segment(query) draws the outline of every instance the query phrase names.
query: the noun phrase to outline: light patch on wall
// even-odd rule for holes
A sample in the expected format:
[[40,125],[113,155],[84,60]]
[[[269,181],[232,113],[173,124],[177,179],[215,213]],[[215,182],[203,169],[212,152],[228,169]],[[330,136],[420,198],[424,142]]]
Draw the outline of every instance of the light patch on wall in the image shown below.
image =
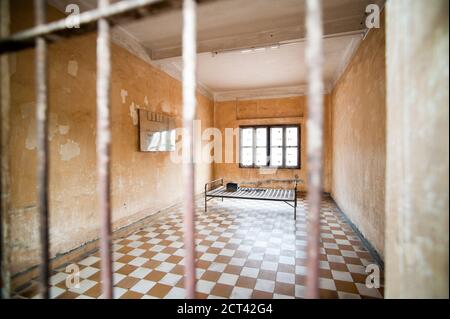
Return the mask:
[[68,74],[74,77],[76,77],[78,72],[78,62],[75,60],[71,60],[68,62],[68,66],[67,70]]
[[70,128],[70,126],[68,125],[59,125],[58,128],[58,130],[61,135],[65,135],[69,132]]
[[118,190],[120,190],[124,189],[124,182],[122,176],[119,176],[118,181],[116,186]]
[[25,141],[25,145],[26,149],[30,150],[34,150],[36,147],[36,137],[33,131],[32,133],[29,126],[27,136]]
[[16,69],[17,61],[15,52],[10,54],[9,63],[9,68],[10,76],[14,75],[16,72],[17,67]]
[[135,127],[138,123],[138,115],[137,110],[139,107],[139,105],[135,105],[135,104],[136,103],[132,102],[129,107],[130,115],[130,116],[132,119],[133,125],[135,125]]
[[[21,112],[21,117],[25,120],[27,124],[26,129],[27,131],[25,141],[25,149],[32,150],[36,149],[36,128],[35,117],[33,113],[35,109],[35,105],[34,101],[29,103],[25,103],[20,106]],[[54,113],[50,113],[49,120],[49,127],[48,138],[50,141],[54,138],[56,134],[65,135],[69,132],[70,126],[66,125],[62,125],[58,124],[58,115]]]
[[25,103],[20,105],[21,116],[25,121],[27,123],[26,128],[27,131],[25,141],[25,148],[29,150],[34,150],[36,147],[36,124],[35,122],[33,113],[35,108],[35,103],[33,102],[28,102],[30,103]]
[[162,101],[161,106],[162,111],[165,113],[170,113],[171,109],[170,105],[166,101]]
[[123,105],[124,104],[126,103],[126,99],[128,95],[128,92],[126,90],[122,89],[121,90],[121,94],[120,92],[122,101]]
[[149,104],[148,98],[146,95],[144,99],[144,103],[147,107]]
[[57,135],[58,131],[58,115],[54,113],[50,113],[49,120],[49,127],[48,136],[49,140],[52,140],[56,133]]
[[259,174],[264,175],[272,175],[277,173],[277,168],[267,168],[261,167],[259,170]]
[[69,139],[65,144],[60,145],[60,150],[59,152],[61,160],[66,161],[68,161],[80,155],[80,149],[79,144],[74,141]]

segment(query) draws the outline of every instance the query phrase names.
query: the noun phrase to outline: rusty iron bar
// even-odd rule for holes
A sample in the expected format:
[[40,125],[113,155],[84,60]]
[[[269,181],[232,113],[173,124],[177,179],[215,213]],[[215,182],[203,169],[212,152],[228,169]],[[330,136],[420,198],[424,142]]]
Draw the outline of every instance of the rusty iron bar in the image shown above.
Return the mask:
[[[40,223],[41,264],[40,283],[41,297],[47,300],[50,296],[49,291],[49,276],[50,272],[49,265],[49,177],[49,152],[48,129],[48,123],[49,113],[48,100],[47,57],[47,47],[46,40],[41,36],[36,38],[35,62],[36,72],[36,120],[37,168],[37,193],[38,197],[37,201]],[[46,4],[45,0],[35,0],[35,22],[37,26],[45,24],[46,20]]]
[[[1,139],[0,156],[1,160],[0,175],[1,182],[0,185],[0,267],[0,276],[2,285],[1,289],[0,298],[9,298],[11,294],[11,280],[10,267],[11,263],[10,216],[10,160],[8,147],[10,139],[10,82],[9,57],[6,53],[0,56],[0,68],[1,82],[0,87],[1,91],[0,132]],[[10,21],[9,0],[2,0],[0,3],[0,37],[6,37],[9,35]]]
[[306,289],[306,298],[319,298],[319,285],[318,281],[320,238],[320,213],[322,190],[322,164],[323,142],[323,89],[322,66],[323,62],[322,41],[323,34],[322,25],[321,0],[307,0],[306,21],[307,36],[306,55],[306,60],[308,71],[308,103],[307,130],[308,134],[307,139],[308,175],[308,203],[309,207],[308,220],[307,272]]
[[[98,202],[100,214],[100,242],[102,290],[104,298],[109,299],[113,299],[112,280],[112,258],[111,247],[112,243],[111,228],[111,210],[110,145],[111,138],[110,127],[110,96],[111,57],[110,36],[110,25],[106,18],[100,18],[98,22],[97,51],[97,84],[97,142],[96,146],[97,158],[98,190]],[[109,0],[98,0],[98,6],[99,10],[106,10],[109,4]]]
[[185,199],[184,208],[184,236],[185,258],[185,280],[186,298],[191,299],[195,298],[195,287],[196,283],[195,264],[195,193],[195,167],[193,159],[194,148],[193,137],[193,123],[196,112],[196,9],[196,4],[194,0],[183,0],[183,27],[182,50],[183,69],[182,80],[183,114],[183,124],[184,128],[183,145],[183,152],[187,155],[184,159],[183,170]]
[[[82,34],[85,27],[102,19],[117,17],[137,10],[141,8],[162,2],[164,0],[128,0],[126,1],[120,1],[112,4],[107,7],[94,9],[86,12],[80,13],[79,18],[80,29],[74,28],[68,29],[66,25],[67,20],[63,19],[31,28],[14,34],[8,37],[2,37],[0,40],[0,53],[20,50],[25,48],[34,47],[34,40],[38,37],[44,37],[52,34],[56,34],[62,32],[72,34],[70,35]],[[92,31],[90,28],[88,31]]]

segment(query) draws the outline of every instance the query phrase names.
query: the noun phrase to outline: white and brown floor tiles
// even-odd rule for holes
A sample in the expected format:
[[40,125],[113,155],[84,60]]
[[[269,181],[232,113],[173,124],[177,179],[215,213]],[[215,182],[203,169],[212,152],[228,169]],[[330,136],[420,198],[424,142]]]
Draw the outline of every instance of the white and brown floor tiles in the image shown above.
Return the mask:
[[[301,298],[305,297],[307,232],[306,227],[307,204],[305,199],[298,199],[297,220],[293,221],[293,209],[284,203],[276,202],[224,199],[209,202],[208,213],[203,212],[203,200],[198,201],[196,225],[197,277],[197,298]],[[113,268],[114,297],[143,299],[158,298],[184,298],[183,279],[183,268],[184,260],[182,206],[174,208],[144,229],[126,237],[114,241]],[[383,288],[367,288],[366,283],[366,266],[376,263],[357,235],[342,217],[332,199],[325,198],[321,204],[320,298],[383,298]],[[53,270],[51,278],[51,298],[101,298],[100,269],[100,253],[96,252],[75,263],[79,268],[80,283],[78,287],[68,288],[66,284],[66,266]],[[38,284],[34,281],[17,293],[18,298],[38,298]]]

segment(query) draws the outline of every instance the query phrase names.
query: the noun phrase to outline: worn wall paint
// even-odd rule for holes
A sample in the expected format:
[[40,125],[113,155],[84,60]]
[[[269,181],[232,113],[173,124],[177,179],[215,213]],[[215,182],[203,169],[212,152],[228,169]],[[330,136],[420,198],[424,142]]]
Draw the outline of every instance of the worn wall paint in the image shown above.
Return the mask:
[[65,135],[69,132],[70,128],[70,126],[66,125],[59,125],[58,128],[59,134],[64,135]]
[[[96,178],[95,116],[96,86],[96,35],[92,34],[49,45],[49,83],[50,127],[52,134],[50,150],[50,236],[52,257],[75,248],[99,236],[99,217],[97,207]],[[120,47],[112,45],[112,85],[111,89],[112,135],[111,163],[112,167],[112,216],[114,229],[122,227],[181,201],[183,194],[178,190],[181,183],[181,165],[171,161],[169,152],[146,153],[139,152],[138,131],[134,116],[130,116],[130,104],[174,116],[177,126],[181,126],[182,107],[181,82],[156,69]],[[13,272],[23,271],[39,261],[38,217],[36,207],[36,160],[34,120],[35,91],[34,72],[34,51],[28,50],[16,54],[16,71],[11,78],[12,103],[11,107],[12,205],[12,215]],[[12,2],[13,31],[32,26],[33,10],[25,10],[32,2],[21,0]],[[213,102],[198,93],[198,118],[202,120],[202,127],[213,126]],[[196,192],[202,191],[204,183],[212,178],[212,164],[201,163],[196,166],[197,179]],[[54,20],[62,16],[50,7],[49,19]],[[77,61],[76,73],[75,66],[70,61]]]
[[66,72],[72,76],[76,77],[78,73],[78,62],[75,60],[70,60],[68,63],[68,71]]
[[338,205],[382,256],[384,255],[385,199],[386,124],[385,36],[384,15],[381,16],[382,21],[380,29],[372,29],[357,51],[332,92],[332,130],[333,144],[332,167],[332,196]]
[[80,155],[80,148],[79,144],[72,140],[68,139],[66,143],[60,145],[60,150],[59,152],[61,160],[66,161],[68,161]]
[[[307,183],[306,130],[306,96],[296,97],[254,100],[246,100],[215,102],[214,121],[214,126],[218,128],[222,133],[222,149],[223,163],[214,163],[214,174],[215,178],[223,178],[227,181],[233,181],[237,182],[262,180],[274,178],[294,178],[296,175],[305,182],[299,186],[298,190],[306,191]],[[227,146],[225,142],[225,128],[237,129],[241,125],[273,125],[275,124],[300,124],[301,128],[301,169],[291,169],[265,170],[249,168],[240,168],[238,162],[239,155],[235,151],[235,163],[225,163],[225,156],[226,148],[235,150],[238,145],[238,139],[234,137],[233,144]],[[325,140],[324,155],[324,192],[330,192],[331,185],[331,116],[330,99],[327,95],[325,98],[325,110],[324,133]],[[274,185],[277,187],[285,187],[286,184]]]
[[128,91],[123,89],[121,89],[121,93],[122,103],[125,104],[127,99],[128,93]]
[[388,2],[386,10],[387,22],[387,72],[388,86],[387,131],[388,143],[387,147],[386,216],[387,225],[386,240],[386,260],[385,289],[387,298],[449,298],[449,94],[449,41],[448,0],[437,0],[432,3],[418,0],[397,0]]
[[129,107],[129,114],[132,120],[133,125],[138,125],[138,114],[137,109],[139,109],[139,105],[137,105],[133,102],[132,102]]

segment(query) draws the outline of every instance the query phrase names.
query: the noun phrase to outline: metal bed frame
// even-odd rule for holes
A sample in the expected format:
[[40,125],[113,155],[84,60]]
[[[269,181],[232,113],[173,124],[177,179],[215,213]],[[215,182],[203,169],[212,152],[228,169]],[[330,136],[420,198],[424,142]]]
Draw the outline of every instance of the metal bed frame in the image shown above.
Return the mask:
[[297,191],[298,179],[292,180],[292,182],[295,182],[295,187],[292,189],[259,188],[243,187],[234,192],[228,191],[224,185],[223,178],[206,183],[205,186],[205,212],[207,212],[207,202],[215,198],[221,198],[223,202],[223,198],[238,199],[256,200],[279,201],[284,202],[294,208],[294,220],[296,220],[297,200]]

